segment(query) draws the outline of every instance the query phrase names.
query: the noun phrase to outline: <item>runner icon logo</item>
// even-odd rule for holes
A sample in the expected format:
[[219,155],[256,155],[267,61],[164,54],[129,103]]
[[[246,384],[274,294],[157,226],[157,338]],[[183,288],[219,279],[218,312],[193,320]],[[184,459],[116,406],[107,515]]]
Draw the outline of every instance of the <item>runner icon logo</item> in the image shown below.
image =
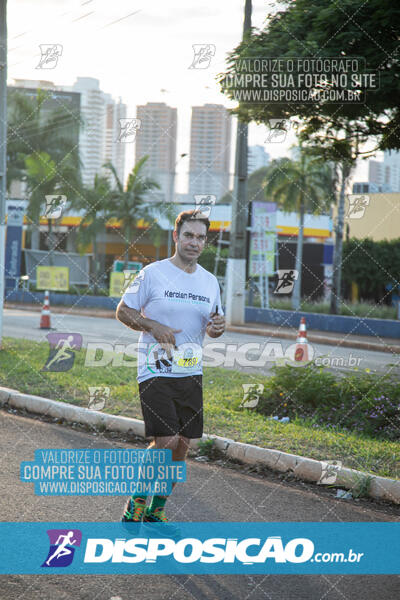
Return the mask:
[[264,390],[264,384],[242,384],[243,390],[243,398],[239,408],[255,408],[258,404],[260,396]]
[[72,562],[74,557],[75,549],[81,545],[82,537],[82,533],[80,530],[70,529],[52,529],[46,531],[50,542],[50,546],[48,554],[44,562],[40,567],[50,567],[57,568],[69,566]]
[[63,47],[61,44],[39,44],[41,55],[39,62],[35,69],[54,69],[57,65],[59,57],[62,55]]
[[370,203],[370,199],[368,195],[349,195],[348,198],[349,202],[348,211],[345,217],[352,219],[359,219],[363,217],[367,207]]
[[82,336],[78,333],[50,333],[46,335],[50,345],[49,356],[42,370],[42,371],[63,372],[70,370],[74,364],[75,356],[75,351],[80,349],[82,345]]
[[192,46],[194,54],[193,60],[188,69],[207,69],[210,65],[211,59],[215,54],[216,50],[216,46],[213,44],[193,44]]
[[107,400],[108,402],[110,395],[110,388],[103,386],[89,386],[89,396],[90,396],[88,405],[88,409],[92,410],[101,411],[105,406]]
[[119,118],[119,125],[120,129],[117,140],[118,142],[129,143],[134,141],[136,137],[137,132],[141,127],[141,119],[133,118]]
[[276,289],[274,291],[275,294],[289,294],[292,292],[295,282],[298,277],[298,270],[293,270],[286,269],[277,271],[278,277],[278,281]]

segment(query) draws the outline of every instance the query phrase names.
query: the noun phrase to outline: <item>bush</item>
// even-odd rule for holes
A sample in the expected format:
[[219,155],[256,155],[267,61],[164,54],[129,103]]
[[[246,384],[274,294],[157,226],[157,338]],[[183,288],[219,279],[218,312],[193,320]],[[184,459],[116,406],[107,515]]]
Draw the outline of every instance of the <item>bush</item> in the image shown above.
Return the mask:
[[[210,246],[205,247],[198,261],[201,266],[212,273],[214,272],[215,263],[217,250],[216,246],[208,245]],[[227,248],[222,248],[220,252],[220,256],[217,275],[220,276],[225,276],[226,263],[228,256],[229,252]]]
[[400,270],[400,239],[375,241],[368,238],[359,240],[353,238],[343,243],[343,283],[349,288],[352,282],[358,283],[360,298],[366,300],[372,300],[378,303],[390,301],[390,294],[386,288],[388,284],[396,288],[398,284],[398,274]]
[[387,439],[400,439],[400,388],[397,378],[389,374],[379,377],[365,372],[348,375],[337,379],[333,374],[314,364],[314,362],[302,367],[293,367],[289,365],[274,367],[274,374],[270,379],[255,410],[267,416],[276,415],[311,420],[314,427],[338,428],[363,434],[373,437],[383,437]]

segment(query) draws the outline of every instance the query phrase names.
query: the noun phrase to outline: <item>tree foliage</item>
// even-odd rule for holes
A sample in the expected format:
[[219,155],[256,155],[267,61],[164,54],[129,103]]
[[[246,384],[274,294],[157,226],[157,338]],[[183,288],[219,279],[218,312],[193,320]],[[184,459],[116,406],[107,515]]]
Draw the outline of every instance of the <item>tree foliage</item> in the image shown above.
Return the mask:
[[[296,117],[299,123],[298,134],[301,142],[316,149],[323,158],[334,162],[338,165],[341,175],[337,201],[338,207],[338,217],[335,226],[335,246],[331,303],[331,312],[337,313],[341,294],[341,275],[345,192],[352,169],[359,157],[371,155],[378,149],[400,149],[400,68],[399,37],[400,7],[389,0],[340,0],[298,0],[294,2],[281,2],[282,9],[272,16],[267,16],[267,24],[262,31],[253,30],[229,55],[227,72],[220,75],[221,90],[235,100],[234,90],[229,88],[229,79],[241,73],[240,60],[252,58],[331,58],[362,57],[365,61],[365,72],[375,73],[381,78],[378,91],[366,91],[365,85],[360,88],[366,95],[366,101],[359,101],[335,104],[321,96],[313,102],[307,103],[296,101],[253,103],[241,101],[235,112],[242,121],[268,124],[270,119],[286,119]],[[375,147],[366,149],[363,143],[375,140]],[[304,83],[302,90],[308,91]]]
[[400,285],[400,238],[393,240],[374,241],[368,237],[360,240],[353,238],[343,243],[343,279],[348,288],[354,282],[358,284],[360,300],[373,300],[378,303],[390,303],[391,294],[386,286],[391,286],[395,289]]
[[153,190],[160,189],[160,185],[153,179],[144,174],[145,164],[148,159],[147,154],[136,163],[128,177],[128,180],[125,188],[119,178],[114,166],[109,162],[104,165],[112,174],[116,183],[116,188],[110,195],[109,215],[121,224],[120,234],[125,244],[125,255],[124,260],[128,263],[130,249],[136,247],[136,243],[142,234],[139,234],[139,221],[143,220],[149,224],[150,229],[155,231],[161,228],[157,222],[157,212],[164,206],[164,202],[148,202],[148,196]]

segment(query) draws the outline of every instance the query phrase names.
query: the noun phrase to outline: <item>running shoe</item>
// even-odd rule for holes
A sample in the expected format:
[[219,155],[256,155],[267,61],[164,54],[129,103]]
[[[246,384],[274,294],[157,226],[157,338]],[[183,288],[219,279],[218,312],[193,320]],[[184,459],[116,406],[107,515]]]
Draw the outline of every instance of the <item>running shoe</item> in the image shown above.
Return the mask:
[[159,507],[152,512],[147,507],[143,519],[144,526],[151,527],[152,524],[160,524],[163,526],[158,530],[160,535],[164,535],[168,537],[176,539],[181,537],[181,531],[179,527],[169,522],[166,516],[163,508]]
[[140,523],[142,520],[145,512],[146,506],[146,502],[142,499],[138,498],[134,500],[129,499],[126,505],[125,511],[121,519],[122,522],[135,523]]

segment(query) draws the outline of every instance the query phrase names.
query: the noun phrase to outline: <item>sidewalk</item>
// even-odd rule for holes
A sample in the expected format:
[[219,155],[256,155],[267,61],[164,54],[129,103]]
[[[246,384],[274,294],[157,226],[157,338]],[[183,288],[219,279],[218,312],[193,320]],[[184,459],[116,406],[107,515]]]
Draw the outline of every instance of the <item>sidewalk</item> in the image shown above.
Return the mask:
[[[377,336],[365,336],[319,331],[313,331],[307,330],[307,336],[309,341],[321,344],[354,348],[383,352],[394,354],[400,354],[400,339],[394,338],[381,338]],[[249,322],[242,326],[233,325],[227,326],[226,330],[243,334],[292,340],[294,342],[297,336],[298,330],[294,328],[275,326],[271,324],[266,324]],[[110,310],[91,308],[60,306],[51,306],[51,311],[56,314],[67,314],[96,317],[101,318],[115,318],[115,312]],[[41,305],[9,303],[5,302],[5,309],[13,309],[40,312],[42,308]]]

